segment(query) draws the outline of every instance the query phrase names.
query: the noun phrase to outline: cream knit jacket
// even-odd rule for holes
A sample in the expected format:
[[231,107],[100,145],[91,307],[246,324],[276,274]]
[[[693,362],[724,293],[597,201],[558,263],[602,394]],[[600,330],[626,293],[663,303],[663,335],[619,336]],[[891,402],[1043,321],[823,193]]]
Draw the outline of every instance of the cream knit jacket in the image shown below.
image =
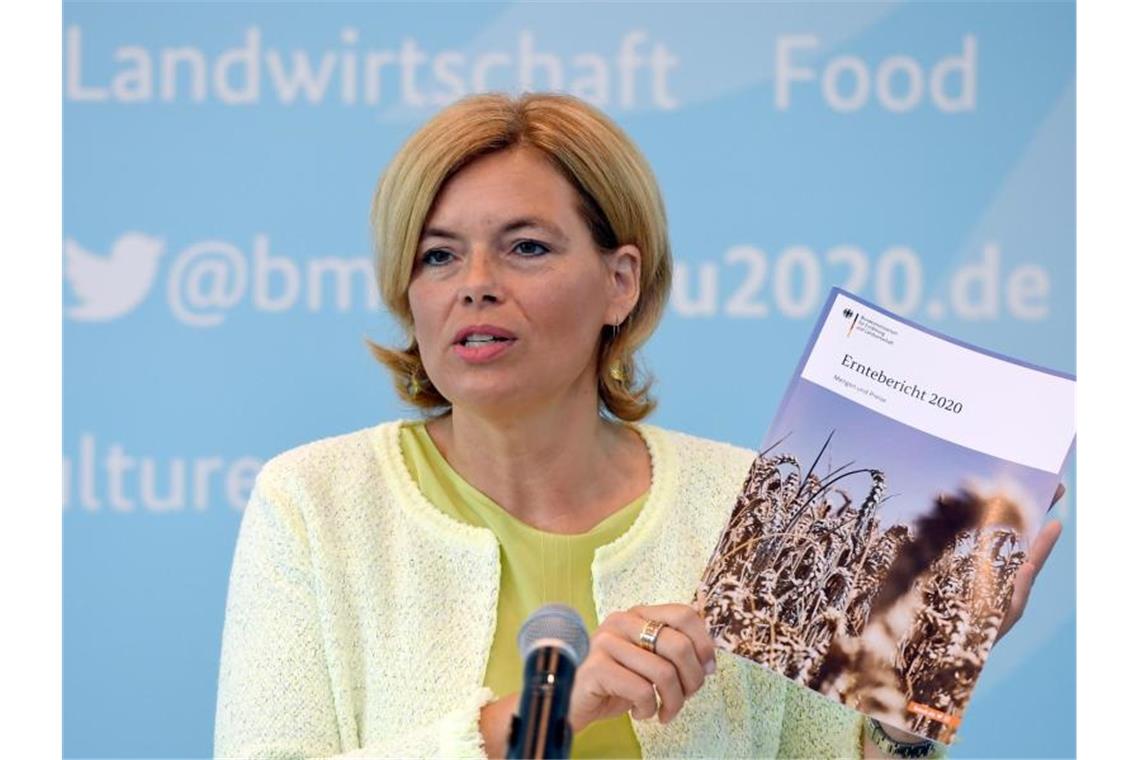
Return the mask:
[[[242,521],[232,569],[223,638],[214,748],[220,757],[485,757],[478,725],[480,707],[495,697],[482,683],[495,627],[499,577],[499,546],[491,531],[457,522],[426,501],[403,462],[397,421],[304,445],[271,459],[260,472]],[[630,531],[597,551],[591,568],[598,619],[639,604],[689,603],[754,456],[752,451],[638,423],[653,462],[649,497]],[[637,720],[632,723],[645,757],[812,757],[861,756],[861,717],[746,660],[718,651],[718,669],[669,725]]]

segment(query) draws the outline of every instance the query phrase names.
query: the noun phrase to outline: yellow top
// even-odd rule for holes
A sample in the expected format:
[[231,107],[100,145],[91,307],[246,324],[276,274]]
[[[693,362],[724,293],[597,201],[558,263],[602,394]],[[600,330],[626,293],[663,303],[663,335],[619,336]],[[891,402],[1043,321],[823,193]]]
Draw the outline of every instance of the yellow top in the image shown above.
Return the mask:
[[[516,643],[517,632],[528,615],[544,604],[554,602],[568,604],[580,613],[591,636],[598,625],[592,583],[591,565],[596,548],[611,543],[631,527],[646,500],[647,492],[605,519],[585,533],[569,535],[543,532],[517,519],[463,479],[441,455],[422,422],[404,425],[400,432],[400,447],[414,480],[429,501],[450,516],[462,522],[492,530],[500,545],[501,569],[496,628],[483,684],[500,696],[519,691],[522,681],[522,663]],[[610,757],[641,758],[641,750],[628,715],[593,723],[573,739],[571,756],[577,758]]]

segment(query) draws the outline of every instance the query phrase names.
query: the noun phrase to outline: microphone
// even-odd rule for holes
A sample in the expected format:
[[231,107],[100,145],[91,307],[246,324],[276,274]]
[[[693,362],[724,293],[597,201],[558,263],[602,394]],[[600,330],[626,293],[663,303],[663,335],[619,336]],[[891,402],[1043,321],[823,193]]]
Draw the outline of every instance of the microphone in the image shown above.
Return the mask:
[[562,604],[548,604],[533,612],[521,626],[518,637],[518,646],[524,662],[524,678],[518,713],[512,717],[510,736],[506,758],[568,758],[572,737],[568,716],[572,688],[576,670],[588,653],[589,639],[584,622],[575,609]]

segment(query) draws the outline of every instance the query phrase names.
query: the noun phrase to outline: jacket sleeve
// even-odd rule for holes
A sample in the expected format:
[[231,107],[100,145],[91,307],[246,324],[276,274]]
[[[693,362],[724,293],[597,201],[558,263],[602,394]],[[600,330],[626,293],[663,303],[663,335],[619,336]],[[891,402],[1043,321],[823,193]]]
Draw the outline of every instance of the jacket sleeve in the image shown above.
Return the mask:
[[485,757],[479,725],[480,708],[493,698],[490,689],[475,689],[458,709],[419,725],[393,725],[382,742],[360,748],[352,706],[339,704],[328,666],[304,516],[274,489],[263,468],[242,519],[230,578],[222,643],[215,727],[215,755],[219,757],[265,758],[344,757]]
[[808,688],[788,682],[778,756],[782,758],[863,758],[863,715]]
[[[866,719],[864,715],[823,696],[810,689],[788,683],[779,756],[790,758],[817,757],[840,758],[862,758]],[[929,757],[933,760],[947,757],[948,747],[936,742]]]

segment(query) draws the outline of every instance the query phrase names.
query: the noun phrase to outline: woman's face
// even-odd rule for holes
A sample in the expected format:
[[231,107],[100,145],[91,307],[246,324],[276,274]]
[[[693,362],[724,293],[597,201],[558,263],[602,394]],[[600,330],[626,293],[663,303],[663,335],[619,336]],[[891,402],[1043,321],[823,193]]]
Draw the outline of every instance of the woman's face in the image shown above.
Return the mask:
[[578,196],[573,187],[535,149],[522,147],[495,153],[474,161],[444,184],[425,223],[408,292],[416,337],[425,369],[433,385],[455,406],[513,413],[562,402],[577,394],[596,395],[596,351],[603,326],[625,318],[637,302],[641,253],[631,245],[605,255],[598,250],[577,208]]

